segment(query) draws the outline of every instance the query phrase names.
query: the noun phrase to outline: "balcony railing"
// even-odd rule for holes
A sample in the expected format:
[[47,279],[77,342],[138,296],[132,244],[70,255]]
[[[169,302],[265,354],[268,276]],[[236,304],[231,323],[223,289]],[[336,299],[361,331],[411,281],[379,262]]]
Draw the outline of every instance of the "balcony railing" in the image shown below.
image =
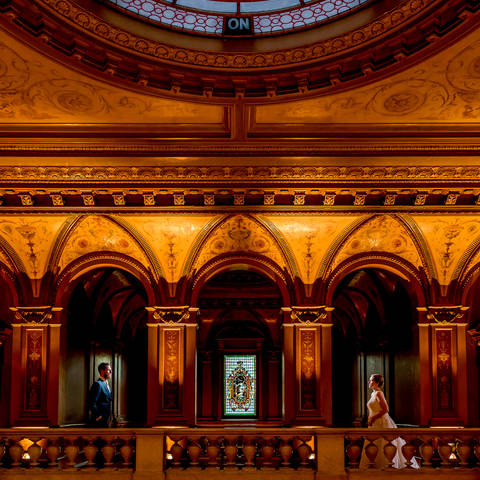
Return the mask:
[[[21,473],[37,475],[41,470],[61,475],[67,472],[89,472],[89,479],[94,472],[112,471],[123,472],[133,478],[158,474],[168,477],[175,472],[175,477],[190,473],[207,476],[211,472],[221,470],[255,471],[261,476],[274,474],[276,470],[297,472],[307,477],[314,474],[318,477],[339,475],[344,478],[368,475],[382,467],[383,473],[402,471],[393,468],[393,459],[397,451],[394,440],[401,438],[405,442],[401,448],[407,464],[403,470],[409,474],[444,471],[449,477],[458,474],[460,479],[470,472],[473,478],[479,475],[480,461],[480,429],[445,428],[352,429],[305,428],[219,428],[73,429],[0,429],[0,477]],[[415,463],[419,468],[414,471]]]

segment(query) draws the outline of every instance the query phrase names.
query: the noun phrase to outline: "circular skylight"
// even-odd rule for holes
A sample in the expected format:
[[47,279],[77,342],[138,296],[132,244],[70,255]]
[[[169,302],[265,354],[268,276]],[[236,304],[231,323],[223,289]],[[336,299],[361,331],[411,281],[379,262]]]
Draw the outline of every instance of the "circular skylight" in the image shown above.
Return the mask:
[[281,33],[313,26],[345,14],[375,0],[226,0],[109,0],[110,2],[135,14],[168,27],[190,32],[218,36],[245,36]]

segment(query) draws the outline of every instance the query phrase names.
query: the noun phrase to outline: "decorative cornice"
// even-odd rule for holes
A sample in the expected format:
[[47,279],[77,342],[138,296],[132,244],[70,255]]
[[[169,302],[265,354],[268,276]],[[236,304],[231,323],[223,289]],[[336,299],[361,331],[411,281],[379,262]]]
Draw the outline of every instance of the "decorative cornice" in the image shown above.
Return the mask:
[[152,318],[159,323],[166,324],[170,325],[177,324],[184,322],[190,319],[191,313],[196,313],[200,310],[198,308],[186,306],[169,306],[167,307],[154,306],[150,307],[145,307],[147,311],[152,313]]
[[[12,143],[0,142],[0,152],[4,155],[26,155],[31,156],[35,154],[58,156],[63,155],[81,156],[88,155],[111,156],[125,155],[154,156],[158,155],[181,156],[189,155],[214,157],[219,156],[249,157],[255,154],[268,157],[283,156],[314,156],[367,155],[384,156],[399,155],[415,155],[434,154],[439,156],[450,155],[477,155],[480,151],[480,146],[476,140],[469,143],[460,140],[456,143],[449,142],[445,143],[434,134],[434,141],[424,142],[417,142],[415,138],[410,138],[403,142],[393,142],[373,139],[367,143],[344,143],[340,142],[332,143],[311,141],[300,143],[285,142],[279,132],[280,141],[271,140],[263,143],[250,142],[243,144],[235,143],[231,140],[223,143],[211,143],[195,141],[180,143],[156,143],[144,144],[138,143],[124,144],[117,142],[94,143],[88,144],[75,142],[67,143],[44,142],[36,144],[23,143],[20,139]],[[187,138],[192,136],[186,133]],[[305,137],[309,137],[308,132]]]
[[334,307],[322,306],[293,306],[289,307],[283,307],[282,311],[289,313],[293,322],[308,325],[319,324],[323,324],[326,319],[328,318],[328,314],[334,310]]
[[62,310],[62,307],[46,306],[30,306],[28,307],[10,307],[10,310],[14,312],[14,317],[16,321],[20,321],[24,324],[38,325],[43,324],[47,324],[52,318],[54,312],[58,312]]
[[[344,180],[339,187],[337,178],[333,186],[319,177],[313,179],[309,176],[297,178],[293,176],[275,182],[276,186],[260,187],[267,184],[267,180],[260,175],[253,179],[245,178],[237,180],[239,186],[232,188],[233,176],[205,180],[204,184],[193,178],[166,182],[163,189],[158,179],[155,188],[149,188],[150,176],[148,184],[140,179],[128,186],[124,180],[121,185],[112,187],[106,179],[106,189],[99,185],[88,185],[78,189],[78,177],[75,188],[67,186],[50,188],[45,180],[41,187],[35,183],[27,187],[25,177],[20,187],[14,187],[12,179],[8,188],[0,186],[0,210],[35,211],[41,209],[67,211],[119,211],[133,209],[147,211],[158,208],[180,210],[195,208],[240,211],[256,208],[271,210],[282,208],[294,208],[301,211],[313,208],[332,209],[345,208],[358,211],[364,210],[381,212],[403,210],[419,211],[436,209],[440,211],[451,210],[470,210],[477,211],[480,207],[480,183],[476,181],[462,187],[446,185],[434,186],[415,188],[415,184],[398,182],[396,187],[384,188],[379,180],[374,188],[365,186],[360,182],[348,184]],[[297,202],[299,184],[309,184],[302,187],[302,203]],[[139,241],[137,232],[129,232]],[[242,204],[237,201],[239,194],[243,199]],[[455,202],[449,201],[454,194]],[[162,272],[157,265],[157,273]],[[395,201],[389,201],[393,195]],[[150,258],[153,253],[147,252]]]
[[471,307],[467,306],[457,305],[453,306],[449,305],[450,306],[437,306],[417,307],[418,312],[426,312],[426,318],[431,321],[435,323],[444,325],[449,324],[456,323],[463,318],[466,312]]
[[[62,59],[77,69],[87,69],[105,79],[152,92],[160,91],[166,95],[235,101],[244,98],[266,98],[302,96],[349,88],[369,81],[395,68],[403,68],[438,49],[443,39],[452,35],[456,38],[478,24],[476,13],[478,2],[471,0],[448,2],[441,0],[407,0],[369,23],[350,32],[307,45],[272,51],[204,51],[170,45],[139,36],[112,24],[71,0],[31,0],[29,9],[15,0],[1,0],[0,15],[4,27],[16,32],[32,43],[38,44],[38,39],[44,42],[44,49],[64,55]],[[65,35],[65,25],[69,27],[69,34]],[[290,73],[293,66],[296,70],[295,74]]]
[[[371,183],[373,178],[380,189],[383,182],[393,183],[410,182],[414,185],[432,182],[440,184],[451,182],[468,182],[472,187],[479,185],[480,165],[411,166],[407,165],[387,166],[342,166],[338,165],[316,166],[297,166],[293,165],[273,166],[249,166],[245,165],[231,166],[143,166],[139,167],[127,166],[112,167],[102,166],[12,166],[0,166],[0,189],[4,183],[10,186],[17,182],[32,185],[42,185],[47,189],[49,184],[59,184],[68,183],[96,185],[118,183],[125,185],[138,183],[144,185],[153,184],[157,187],[177,183],[184,184],[192,180],[195,185],[241,182],[248,181],[249,185],[255,182],[305,182],[319,184],[357,183],[366,182]],[[389,201],[398,204],[398,198],[389,196]],[[51,187],[49,192],[55,192]],[[390,194],[396,194],[392,189]],[[3,192],[8,191],[3,187]]]

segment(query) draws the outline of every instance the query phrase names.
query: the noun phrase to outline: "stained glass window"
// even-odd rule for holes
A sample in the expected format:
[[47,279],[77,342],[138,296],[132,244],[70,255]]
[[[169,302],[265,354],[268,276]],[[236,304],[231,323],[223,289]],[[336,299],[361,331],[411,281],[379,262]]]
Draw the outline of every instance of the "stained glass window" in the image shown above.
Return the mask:
[[212,35],[230,35],[225,27],[232,18],[243,18],[243,23],[236,23],[240,26],[248,23],[248,28],[244,33],[248,35],[257,35],[279,33],[290,31],[315,25],[352,11],[376,0],[200,0],[108,0],[116,5],[136,14],[169,27],[190,32]]
[[224,416],[255,416],[257,412],[256,355],[224,355]]

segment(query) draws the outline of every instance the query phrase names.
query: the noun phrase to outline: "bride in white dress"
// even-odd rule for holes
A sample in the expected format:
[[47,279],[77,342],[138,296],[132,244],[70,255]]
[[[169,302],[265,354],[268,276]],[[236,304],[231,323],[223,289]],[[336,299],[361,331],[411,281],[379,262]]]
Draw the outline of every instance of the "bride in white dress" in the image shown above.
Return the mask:
[[[389,415],[389,408],[382,390],[384,379],[381,374],[375,374],[370,377],[368,386],[372,391],[371,397],[367,403],[368,415],[368,427],[378,429],[397,428],[396,424]],[[391,442],[397,447],[397,452],[393,460],[393,468],[402,468],[406,467],[406,460],[402,453],[401,447],[407,443],[399,437]],[[388,466],[388,462],[383,453],[383,448],[387,442],[383,438],[378,438],[374,443],[379,448],[375,462],[378,469],[384,468]],[[365,446],[369,443],[366,439],[359,468],[367,468],[369,463],[368,458],[365,453]],[[412,464],[411,467],[416,468],[420,468],[414,457],[411,459]]]

